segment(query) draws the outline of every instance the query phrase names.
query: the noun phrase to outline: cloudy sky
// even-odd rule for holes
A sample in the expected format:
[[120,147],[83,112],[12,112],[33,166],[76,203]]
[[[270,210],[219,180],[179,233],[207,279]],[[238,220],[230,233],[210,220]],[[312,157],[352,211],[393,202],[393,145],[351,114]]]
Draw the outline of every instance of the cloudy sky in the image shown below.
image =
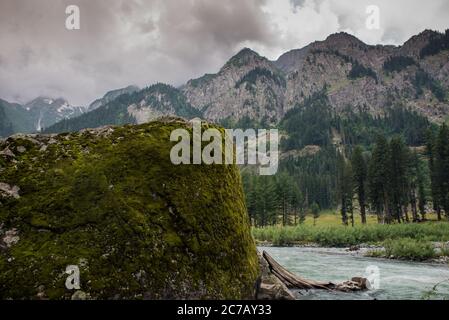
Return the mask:
[[[332,33],[340,31],[349,32],[369,44],[389,44],[400,45],[410,37],[426,29],[443,30],[449,27],[449,0],[210,0],[0,0],[0,97],[10,101],[25,102],[37,96],[65,97],[73,104],[84,105],[101,96],[109,90],[134,84],[142,87],[157,82],[164,82],[177,86],[192,78],[217,71],[231,56],[243,47],[249,47],[272,60],[288,50],[302,47],[316,40],[322,40]],[[80,9],[81,30],[66,30],[65,23],[67,17],[65,10],[68,5],[77,5]],[[367,5],[377,5],[380,10],[380,30],[366,29]]]

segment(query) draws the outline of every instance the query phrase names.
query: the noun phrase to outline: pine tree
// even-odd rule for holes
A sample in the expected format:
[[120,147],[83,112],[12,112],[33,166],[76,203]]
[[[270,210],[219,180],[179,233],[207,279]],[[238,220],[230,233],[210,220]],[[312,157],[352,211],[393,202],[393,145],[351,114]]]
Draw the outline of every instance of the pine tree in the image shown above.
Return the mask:
[[375,210],[378,216],[378,221],[382,223],[386,222],[391,223],[391,212],[388,206],[389,199],[388,178],[390,174],[389,152],[388,143],[384,136],[379,136],[373,150],[371,158],[369,162],[368,171],[368,183],[370,203]]
[[425,177],[422,166],[422,162],[418,159],[417,168],[417,177],[418,199],[418,208],[421,216],[421,220],[424,221],[426,220],[426,212],[425,208],[427,203],[427,198],[425,188]]
[[[296,225],[298,221],[297,222],[299,213],[299,219],[301,223],[302,210],[303,197],[299,188],[297,184],[293,183],[291,187],[291,191],[292,195],[290,205],[293,211],[294,219],[294,224]],[[302,220],[303,223],[305,221],[303,220]]]
[[366,224],[366,192],[367,170],[367,165],[364,157],[362,147],[358,146],[354,149],[351,161],[352,165],[353,175],[354,182],[359,204],[362,224]]
[[[390,207],[396,219],[400,224],[403,220],[403,209],[408,203],[408,184],[409,179],[408,166],[409,158],[408,149],[401,137],[396,136],[392,138],[389,147],[389,162],[390,166],[389,171],[391,174],[388,180],[388,186],[390,195],[389,199],[390,203],[389,207]],[[406,216],[406,220],[408,220],[408,215],[405,211]]]
[[436,177],[437,181],[439,202],[447,217],[449,217],[449,129],[444,123],[440,128],[436,143],[435,153],[436,155],[435,159]]
[[436,158],[436,137],[433,131],[429,129],[426,134],[426,149],[427,155],[429,159],[429,166],[431,185],[431,192],[432,196],[433,208],[437,215],[438,220],[441,220],[441,209],[439,201],[440,197],[439,196],[439,181],[437,169]]
[[291,177],[287,172],[283,172],[278,174],[276,180],[276,188],[277,198],[279,201],[279,206],[282,212],[282,221],[283,227],[287,225],[289,221],[289,210],[293,201],[294,194],[293,190],[295,183]]
[[306,219],[307,214],[309,211],[309,194],[308,189],[306,189],[305,194],[304,201],[301,212],[300,213],[300,224],[304,223]]
[[421,178],[420,160],[416,151],[411,154],[409,170],[409,192],[410,204],[412,212],[412,222],[419,222],[418,207],[421,205],[422,197],[421,191],[422,193],[423,182]]
[[354,225],[353,210],[353,190],[354,190],[352,169],[350,164],[345,159],[343,155],[339,154],[338,157],[338,186],[339,194],[341,209],[342,222],[344,225],[348,225],[348,215],[351,220],[351,224]]
[[316,225],[316,221],[319,217],[320,210],[319,206],[315,201],[311,206],[311,208],[310,209],[314,220],[313,224],[314,226]]
[[344,188],[346,204],[346,209],[349,215],[352,227],[354,227],[354,223],[353,203],[354,189],[353,178],[353,174],[352,167],[350,163],[346,163],[345,165],[344,172]]
[[413,163],[415,167],[415,175],[416,173],[415,179],[416,183],[415,185],[417,196],[419,214],[421,215],[421,220],[424,221],[426,220],[426,208],[427,200],[425,184],[426,184],[424,172],[423,167],[423,161],[419,158],[417,153],[415,151],[413,159]]

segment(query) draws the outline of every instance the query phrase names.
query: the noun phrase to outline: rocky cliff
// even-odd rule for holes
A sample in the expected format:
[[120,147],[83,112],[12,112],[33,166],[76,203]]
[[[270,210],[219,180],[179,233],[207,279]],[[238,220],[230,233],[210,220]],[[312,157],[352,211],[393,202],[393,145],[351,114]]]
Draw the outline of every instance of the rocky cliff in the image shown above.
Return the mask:
[[[256,251],[250,232],[239,171],[236,166],[212,165],[172,165],[169,156],[172,144],[169,140],[172,129],[180,128],[191,129],[188,123],[172,119],[135,126],[109,127],[59,135],[16,135],[0,142],[0,298],[51,299],[69,299],[73,297],[102,298],[165,299],[218,298],[237,299],[253,297],[255,283],[259,272]],[[80,268],[81,291],[67,290],[64,284],[68,276],[65,272],[67,265],[76,265]]]
[[274,123],[283,113],[283,97],[286,86],[284,75],[269,61],[250,49],[243,49],[226,63],[217,74],[206,75],[201,78],[192,80],[181,88],[191,105],[203,111],[205,119],[220,120],[228,118],[239,119],[246,116],[252,119],[266,120]]
[[[325,87],[332,106],[339,113],[347,107],[354,109],[359,107],[373,114],[381,114],[386,107],[396,104],[401,104],[418,111],[435,121],[442,121],[449,113],[448,93],[449,89],[449,53],[448,49],[431,51],[430,54],[423,54],[423,49],[429,48],[436,39],[444,38],[443,34],[427,30],[413,37],[401,46],[367,45],[355,37],[346,33],[333,34],[323,41],[317,41],[303,48],[287,52],[275,61],[269,61],[248,49],[244,49],[235,56],[216,74],[208,74],[201,78],[189,81],[182,89],[188,100],[193,106],[204,111],[205,117],[212,120],[219,120],[229,117],[239,119],[246,115],[260,121],[267,118],[273,122],[280,120],[287,111]],[[400,65],[392,71],[386,65],[387,61],[392,66]],[[403,59],[408,59],[408,64],[400,64]],[[437,43],[437,47],[444,47]]]

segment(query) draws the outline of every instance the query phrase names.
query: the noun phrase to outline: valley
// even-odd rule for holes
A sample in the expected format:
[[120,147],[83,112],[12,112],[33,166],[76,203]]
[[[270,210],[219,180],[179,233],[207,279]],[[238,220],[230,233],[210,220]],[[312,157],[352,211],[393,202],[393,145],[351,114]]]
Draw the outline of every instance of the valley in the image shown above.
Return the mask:
[[[315,298],[421,299],[448,275],[449,206],[449,33],[426,30],[408,39],[402,46],[370,45],[345,32],[331,34],[325,39],[285,53],[273,62],[249,48],[241,49],[217,71],[177,86],[157,82],[142,88],[132,85],[109,92],[85,106],[73,106],[63,98],[39,97],[23,105],[0,100],[0,281],[4,284],[0,297],[66,299],[73,298],[72,293],[64,289],[60,271],[68,264],[90,261],[80,269],[88,280],[84,284],[91,299],[246,299],[254,297],[254,284],[260,273],[255,243],[288,267],[310,277],[335,281],[343,279],[342,269],[327,267],[340,264],[356,275],[368,264],[379,264],[388,283],[382,291],[333,296],[314,292],[295,296],[300,299]],[[211,128],[215,131],[249,129],[279,132],[279,161],[276,175],[260,175],[261,167],[242,162],[228,166],[198,161],[196,167],[178,165],[190,163],[190,132],[200,136]],[[179,141],[170,137],[176,129],[186,136],[187,156],[170,162],[170,150]],[[371,248],[363,255],[353,255],[341,250],[364,247]],[[208,155],[222,156],[217,146]],[[440,297],[446,298],[449,292],[444,285]],[[203,119],[199,127],[191,123],[197,118]],[[438,266],[428,263],[437,259],[443,262]],[[270,158],[278,149],[270,147]],[[193,141],[192,148],[202,148]]]

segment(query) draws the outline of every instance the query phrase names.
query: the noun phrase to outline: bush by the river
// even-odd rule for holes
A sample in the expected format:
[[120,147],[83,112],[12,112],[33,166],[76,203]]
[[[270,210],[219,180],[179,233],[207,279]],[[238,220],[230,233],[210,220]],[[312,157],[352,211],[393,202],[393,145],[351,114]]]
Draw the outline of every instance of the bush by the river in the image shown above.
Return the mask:
[[419,240],[408,238],[404,238],[402,239],[388,240],[384,242],[385,252],[386,256],[389,257],[410,260],[414,260],[421,261],[431,259],[436,257],[436,253],[434,247],[432,243],[428,241]]
[[302,225],[287,227],[274,226],[262,228],[253,228],[252,232],[254,237],[257,241],[268,242],[278,246],[299,244],[314,243],[324,246],[342,247],[360,244],[379,243],[388,240],[406,238],[425,241],[449,241],[449,223],[445,222],[427,222],[429,223],[409,224],[371,225],[350,227],[342,226],[306,226]]
[[382,243],[384,249],[379,249],[371,250],[366,253],[366,256],[373,257],[389,258],[411,260],[418,261],[422,261],[431,259],[436,258],[440,256],[447,256],[447,252],[441,250],[437,253],[433,245],[430,241],[426,241],[408,238],[400,238],[402,239],[387,240]]

